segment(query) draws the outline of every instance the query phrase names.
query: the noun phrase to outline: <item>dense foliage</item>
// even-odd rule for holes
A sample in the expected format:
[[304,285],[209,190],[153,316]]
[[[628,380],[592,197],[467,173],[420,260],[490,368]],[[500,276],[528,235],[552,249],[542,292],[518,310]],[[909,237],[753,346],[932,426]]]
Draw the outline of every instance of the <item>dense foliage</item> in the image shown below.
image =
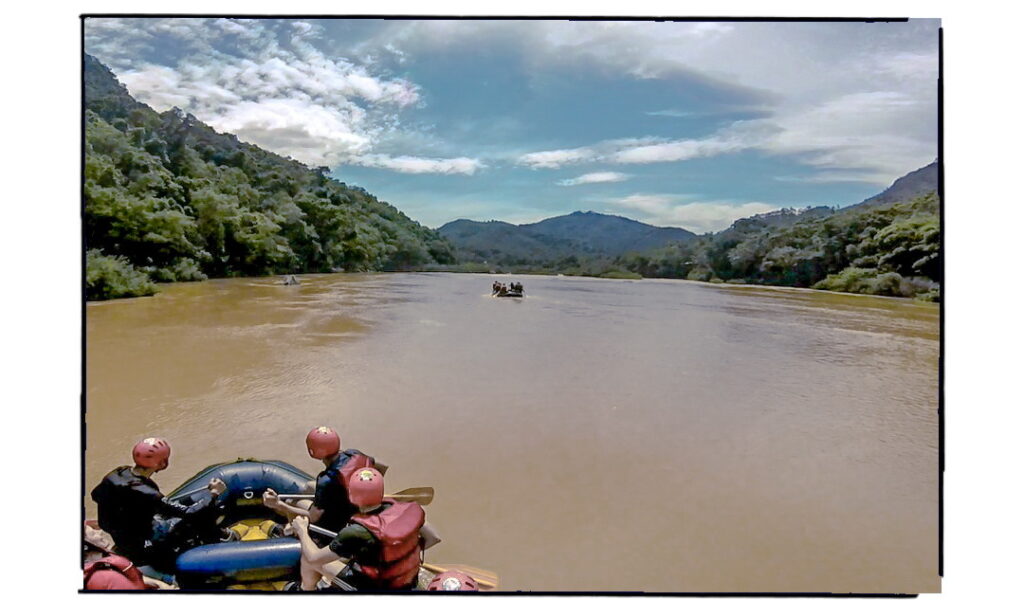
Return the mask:
[[702,236],[693,242],[668,246],[653,252],[628,254],[617,261],[624,269],[650,277],[682,278],[706,281],[724,281],[805,287],[859,293],[913,297],[928,300],[939,300],[941,238],[937,195],[931,194],[920,198],[880,206],[864,205],[822,216],[807,218],[785,226],[733,228],[719,234]]
[[328,178],[326,168],[312,169],[216,131],[176,108],[161,114],[134,100],[101,63],[86,56],[86,75],[84,222],[87,253],[87,298],[96,299],[153,293],[152,281],[183,281],[226,276],[305,272],[403,270],[431,263],[447,264],[455,261],[452,243],[361,189]]
[[85,277],[86,281],[85,286],[87,298],[104,298],[108,299],[151,295],[156,293],[156,286],[145,273],[136,269],[123,257],[104,256],[99,250],[89,250],[86,255],[87,263]]

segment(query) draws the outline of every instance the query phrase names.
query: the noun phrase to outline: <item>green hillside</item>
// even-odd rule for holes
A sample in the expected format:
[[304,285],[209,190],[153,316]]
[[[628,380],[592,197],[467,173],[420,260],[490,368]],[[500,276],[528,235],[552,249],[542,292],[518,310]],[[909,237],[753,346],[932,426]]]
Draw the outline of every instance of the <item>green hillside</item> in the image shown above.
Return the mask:
[[132,98],[111,72],[95,58],[85,55],[85,144],[84,221],[86,252],[86,293],[89,300],[150,294],[155,292],[154,282],[185,281],[216,277],[304,272],[395,270],[455,262],[452,243],[362,189],[330,179],[327,168],[311,168],[221,133],[176,108],[161,114]]
[[858,293],[910,297],[938,301],[940,294],[940,246],[941,242],[938,195],[932,193],[918,198],[889,203],[860,205],[831,214],[804,219],[782,226],[731,228],[719,234],[702,236],[692,243],[671,245],[649,253],[632,253],[619,259],[618,264],[624,269],[649,277],[683,278],[706,281],[725,281],[803,287]]

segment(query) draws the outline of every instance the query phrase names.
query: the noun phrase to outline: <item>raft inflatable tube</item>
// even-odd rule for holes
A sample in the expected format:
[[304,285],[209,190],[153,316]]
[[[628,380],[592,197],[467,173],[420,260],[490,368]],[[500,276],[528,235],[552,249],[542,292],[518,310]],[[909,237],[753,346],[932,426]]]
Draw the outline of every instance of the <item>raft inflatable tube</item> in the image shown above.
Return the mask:
[[182,553],[176,560],[177,576],[183,587],[196,589],[222,587],[226,585],[259,581],[289,580],[298,578],[301,555],[300,542],[292,536],[251,542],[226,542],[201,546]]
[[[284,524],[287,519],[262,504],[262,493],[270,488],[282,494],[303,493],[313,476],[285,462],[271,460],[239,459],[235,461],[212,465],[202,470],[168,495],[170,499],[188,505],[209,494],[206,486],[212,478],[219,478],[225,482],[226,490],[217,500],[223,515],[218,521],[221,527],[228,527],[239,523],[267,521]],[[176,560],[177,578],[183,589],[221,589],[230,584],[281,579],[293,579],[297,572],[301,553],[299,542],[294,538],[270,538],[257,541],[223,542],[203,545],[182,553]]]
[[224,518],[221,522],[230,524],[247,519],[259,518],[284,523],[286,519],[262,505],[262,493],[270,488],[281,494],[302,494],[309,482],[313,480],[313,476],[285,462],[273,460],[265,461],[250,458],[212,465],[202,470],[168,495],[169,499],[186,504],[191,504],[201,496],[209,493],[206,488],[209,481],[215,477],[224,481],[228,489],[217,500],[223,507]]

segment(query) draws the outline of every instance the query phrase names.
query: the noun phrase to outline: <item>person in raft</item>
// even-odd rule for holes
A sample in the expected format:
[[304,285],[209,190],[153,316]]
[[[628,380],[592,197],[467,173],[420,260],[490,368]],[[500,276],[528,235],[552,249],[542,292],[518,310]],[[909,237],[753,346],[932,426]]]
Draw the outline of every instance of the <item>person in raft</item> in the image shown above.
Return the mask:
[[167,441],[161,438],[151,437],[138,442],[132,449],[133,466],[121,466],[108,473],[92,491],[91,496],[97,505],[99,527],[112,537],[117,552],[138,564],[155,566],[173,561],[174,555],[192,545],[205,542],[209,536],[218,537],[222,533],[216,525],[218,509],[215,499],[227,489],[225,483],[218,478],[211,479],[206,489],[193,495],[191,505],[168,500],[150,477],[168,467],[171,448]]
[[349,500],[359,509],[357,513],[326,547],[318,548],[310,538],[307,518],[299,516],[292,520],[292,527],[300,541],[302,553],[300,567],[302,590],[315,590],[322,573],[335,577],[358,590],[412,590],[417,583],[424,541],[421,531],[425,524],[425,513],[418,504],[385,499],[383,475],[374,468],[365,468],[352,473],[348,485]]
[[376,467],[383,471],[387,469],[382,464],[378,466],[373,458],[355,449],[340,450],[342,443],[337,432],[329,427],[321,426],[313,429],[307,434],[306,441],[307,449],[310,457],[323,461],[325,469],[319,473],[315,481],[314,497],[311,504],[306,503],[293,505],[281,501],[274,490],[267,490],[263,495],[264,505],[291,519],[296,516],[308,517],[309,521],[331,531],[336,531],[345,526],[358,509],[349,502],[346,483],[349,477],[358,469],[366,467]]

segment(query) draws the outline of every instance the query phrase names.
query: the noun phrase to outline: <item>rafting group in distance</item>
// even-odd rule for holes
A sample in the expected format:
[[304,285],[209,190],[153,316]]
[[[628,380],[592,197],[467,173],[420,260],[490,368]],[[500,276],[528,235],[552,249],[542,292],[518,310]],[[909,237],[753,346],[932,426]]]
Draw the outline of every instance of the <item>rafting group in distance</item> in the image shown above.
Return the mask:
[[523,287],[521,283],[517,282],[506,284],[495,280],[492,285],[492,296],[499,297],[515,297],[522,298],[524,295]]
[[165,497],[152,477],[168,467],[171,448],[166,440],[152,436],[137,443],[132,450],[133,465],[114,468],[90,493],[97,506],[97,521],[85,521],[83,553],[84,590],[184,589],[189,590],[292,590],[399,591],[403,590],[488,591],[498,587],[495,573],[463,565],[434,565],[424,562],[426,550],[442,540],[427,522],[423,507],[433,500],[433,487],[412,488],[386,495],[383,478],[388,467],[356,449],[342,450],[340,437],[332,428],[324,426],[313,428],[305,438],[309,456],[325,466],[315,478],[286,462],[245,459],[208,466]]

